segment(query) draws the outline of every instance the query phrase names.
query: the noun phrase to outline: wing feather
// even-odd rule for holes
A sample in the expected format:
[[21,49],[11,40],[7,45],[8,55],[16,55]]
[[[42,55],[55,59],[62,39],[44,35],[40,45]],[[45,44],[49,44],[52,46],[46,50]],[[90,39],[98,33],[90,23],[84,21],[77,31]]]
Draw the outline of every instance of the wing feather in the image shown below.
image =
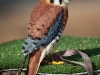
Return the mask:
[[[22,47],[22,52],[23,50],[24,54],[28,54],[35,50],[38,50],[39,48],[43,48],[47,46],[49,43],[50,45],[50,41],[51,42],[58,36],[59,38],[63,29],[61,28],[63,28],[62,23],[63,25],[63,18],[64,14],[63,16],[63,11],[62,11],[56,21],[53,26],[51,26],[49,30],[47,35],[46,35],[40,39],[29,38],[29,36],[27,35],[24,43]],[[27,45],[25,44],[27,41]]]

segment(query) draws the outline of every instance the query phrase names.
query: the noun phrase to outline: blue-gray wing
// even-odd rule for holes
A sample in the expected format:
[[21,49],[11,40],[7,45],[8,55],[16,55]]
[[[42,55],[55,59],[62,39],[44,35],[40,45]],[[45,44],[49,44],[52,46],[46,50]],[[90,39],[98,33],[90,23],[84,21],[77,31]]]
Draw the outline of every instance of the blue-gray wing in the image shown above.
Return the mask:
[[24,43],[22,47],[22,51],[23,51],[25,55],[31,53],[31,52],[40,48],[43,48],[50,44],[50,42],[51,42],[58,36],[59,38],[62,32],[63,26],[63,18],[64,14],[63,16],[63,10],[58,17],[56,21],[52,27],[50,27],[50,28],[47,35],[40,39],[29,38],[28,35],[27,35]]

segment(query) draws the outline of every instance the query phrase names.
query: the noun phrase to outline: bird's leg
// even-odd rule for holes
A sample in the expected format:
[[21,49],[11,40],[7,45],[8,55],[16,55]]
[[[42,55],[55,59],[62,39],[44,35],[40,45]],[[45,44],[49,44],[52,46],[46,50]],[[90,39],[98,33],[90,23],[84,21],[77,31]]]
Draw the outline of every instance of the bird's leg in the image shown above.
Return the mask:
[[23,57],[21,65],[19,69],[18,74],[19,75],[21,74],[21,71],[23,67],[25,62],[28,55],[24,55],[24,57]]

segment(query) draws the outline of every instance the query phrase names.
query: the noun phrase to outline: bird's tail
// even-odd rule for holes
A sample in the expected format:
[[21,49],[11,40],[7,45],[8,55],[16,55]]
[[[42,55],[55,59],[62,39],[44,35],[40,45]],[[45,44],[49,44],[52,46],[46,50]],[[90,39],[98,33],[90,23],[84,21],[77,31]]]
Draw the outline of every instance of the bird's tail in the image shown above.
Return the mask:
[[39,50],[36,50],[29,54],[29,59],[26,73],[25,75],[36,75],[38,68],[40,64],[40,58],[42,53],[42,49],[37,49]]

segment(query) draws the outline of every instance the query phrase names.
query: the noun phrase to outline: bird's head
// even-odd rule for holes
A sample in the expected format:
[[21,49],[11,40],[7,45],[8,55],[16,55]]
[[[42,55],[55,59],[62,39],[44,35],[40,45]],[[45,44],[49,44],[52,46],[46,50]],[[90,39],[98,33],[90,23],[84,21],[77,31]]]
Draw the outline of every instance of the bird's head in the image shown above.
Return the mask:
[[45,0],[48,2],[54,5],[64,6],[68,5],[68,3],[72,0]]

